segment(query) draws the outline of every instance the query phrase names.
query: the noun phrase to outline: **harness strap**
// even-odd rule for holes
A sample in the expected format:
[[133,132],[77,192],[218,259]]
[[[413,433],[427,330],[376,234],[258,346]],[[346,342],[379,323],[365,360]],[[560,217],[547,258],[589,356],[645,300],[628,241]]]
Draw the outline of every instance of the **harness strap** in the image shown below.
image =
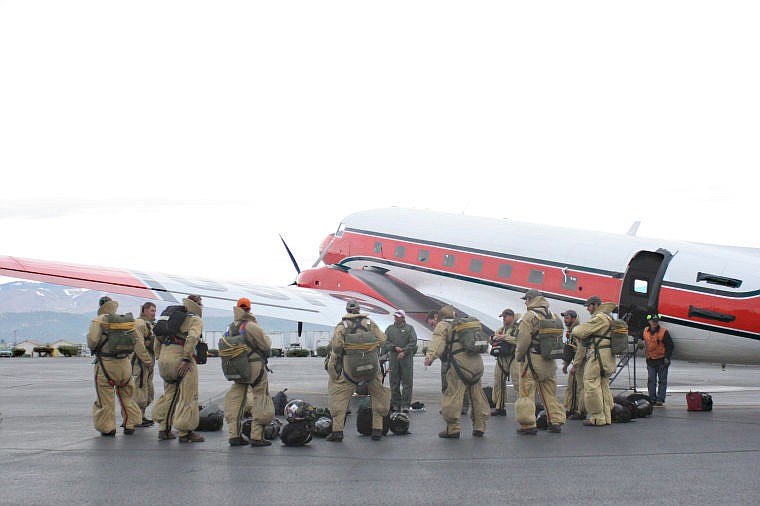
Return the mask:
[[482,376],[477,378],[477,380],[473,380],[469,381],[465,379],[463,375],[463,371],[470,372],[462,366],[455,360],[452,355],[450,362],[454,368],[457,375],[464,384],[470,387],[476,384],[480,381]]
[[[602,339],[597,339],[593,344],[594,348],[594,352],[599,366],[600,372],[600,377],[606,377],[607,375],[602,362],[600,354],[599,349],[602,348],[599,343]],[[605,347],[610,347],[609,345]]]
[[102,358],[98,355],[98,361],[100,365],[102,371],[106,379],[110,386],[115,387],[123,387],[129,384],[129,379],[125,382],[121,384],[116,383],[108,374],[103,363]]

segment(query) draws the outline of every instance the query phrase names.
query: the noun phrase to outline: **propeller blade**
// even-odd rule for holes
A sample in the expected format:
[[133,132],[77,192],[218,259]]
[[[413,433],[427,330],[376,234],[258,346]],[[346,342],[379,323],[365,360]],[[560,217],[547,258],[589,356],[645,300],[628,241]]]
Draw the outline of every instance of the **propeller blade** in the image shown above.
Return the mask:
[[303,327],[303,323],[302,321],[298,321],[297,324],[297,334],[300,341],[300,339],[302,335]]
[[333,235],[331,240],[330,241],[324,249],[318,258],[314,263],[311,268],[316,268],[321,261],[322,261],[332,245],[336,239],[336,236]]
[[298,274],[302,273],[301,272],[297,262],[290,249],[283,238],[282,235],[279,235],[280,238],[293,264]]

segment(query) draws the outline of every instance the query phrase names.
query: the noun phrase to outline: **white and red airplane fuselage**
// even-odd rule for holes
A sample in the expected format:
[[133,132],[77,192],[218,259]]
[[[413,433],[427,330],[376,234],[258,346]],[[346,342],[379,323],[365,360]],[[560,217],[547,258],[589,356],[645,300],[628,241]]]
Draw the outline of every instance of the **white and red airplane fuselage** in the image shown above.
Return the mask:
[[[428,297],[452,304],[495,328],[499,323],[498,314],[506,307],[524,311],[523,293],[532,288],[542,290],[555,312],[574,308],[583,319],[588,318],[582,302],[593,295],[618,303],[620,316],[629,313],[631,330],[641,333],[649,313],[660,313],[675,342],[675,357],[679,359],[737,363],[760,363],[760,250],[651,239],[460,215],[394,208],[359,212],[345,218],[337,232],[325,239],[322,246],[325,263],[335,265],[303,272],[298,279],[298,286],[327,290],[360,292],[418,315],[432,308]],[[383,276],[399,282],[382,282]]]

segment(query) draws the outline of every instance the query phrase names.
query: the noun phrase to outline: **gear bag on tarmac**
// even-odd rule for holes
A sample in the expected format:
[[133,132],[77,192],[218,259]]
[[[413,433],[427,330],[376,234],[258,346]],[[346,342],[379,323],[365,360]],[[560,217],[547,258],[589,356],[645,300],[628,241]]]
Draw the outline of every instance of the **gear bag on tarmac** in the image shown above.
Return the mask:
[[369,382],[374,379],[380,369],[378,343],[367,319],[357,322],[352,319],[344,319],[343,321],[346,331],[344,338],[343,367],[344,376],[354,383]]
[[201,431],[218,431],[222,429],[224,421],[224,414],[217,404],[212,403],[205,407],[199,405],[199,424],[196,430]]
[[687,411],[711,411],[713,406],[712,398],[710,394],[699,392],[693,392],[691,391],[686,394],[687,407]]
[[123,358],[134,352],[135,342],[136,339],[134,331],[135,325],[132,313],[120,314],[107,314],[107,320],[101,323],[101,327],[103,331],[100,342],[93,351],[94,354],[104,357],[110,357]]
[[453,320],[452,333],[453,331],[453,341],[461,343],[467,353],[472,355],[486,353],[488,352],[488,339],[483,335],[481,323],[475,317],[467,317],[465,318],[457,318]]
[[563,322],[557,315],[546,311],[548,316],[542,314],[537,311],[531,310],[539,320],[539,328],[537,333],[533,337],[533,344],[538,346],[542,358],[553,360],[563,358],[564,343],[563,342]]

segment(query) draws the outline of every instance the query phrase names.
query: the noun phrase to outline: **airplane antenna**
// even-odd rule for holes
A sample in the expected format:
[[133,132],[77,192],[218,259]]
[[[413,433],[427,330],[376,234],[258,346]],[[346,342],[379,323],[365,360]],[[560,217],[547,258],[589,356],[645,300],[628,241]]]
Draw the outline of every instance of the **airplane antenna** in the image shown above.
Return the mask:
[[641,222],[639,221],[634,221],[632,225],[630,227],[627,233],[627,235],[635,237],[636,235]]

